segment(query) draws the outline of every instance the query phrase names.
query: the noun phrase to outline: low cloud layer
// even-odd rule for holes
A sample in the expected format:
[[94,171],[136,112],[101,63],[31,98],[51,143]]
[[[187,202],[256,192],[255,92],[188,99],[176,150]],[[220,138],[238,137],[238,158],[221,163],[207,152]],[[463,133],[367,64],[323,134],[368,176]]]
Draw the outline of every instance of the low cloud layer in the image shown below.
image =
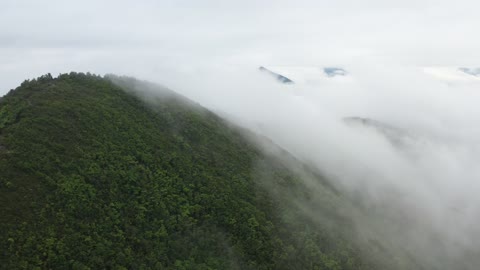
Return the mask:
[[[480,202],[477,193],[480,187],[480,170],[477,165],[480,161],[480,129],[475,125],[480,119],[480,111],[477,104],[480,99],[479,82],[474,78],[469,81],[445,81],[415,68],[398,68],[373,65],[351,68],[349,78],[326,78],[320,74],[320,80],[286,86],[256,70],[251,71],[239,70],[232,72],[213,72],[176,84],[177,89],[183,89],[184,93],[227,118],[268,137],[303,161],[315,167],[327,175],[334,184],[351,199],[357,202],[363,214],[354,217],[359,234],[382,245],[392,254],[406,253],[421,267],[447,269],[475,269],[479,262],[475,255],[480,251],[480,231],[477,225],[480,221]],[[345,122],[345,117],[360,117],[372,121],[352,123]],[[314,217],[319,214],[313,210],[309,213]]]

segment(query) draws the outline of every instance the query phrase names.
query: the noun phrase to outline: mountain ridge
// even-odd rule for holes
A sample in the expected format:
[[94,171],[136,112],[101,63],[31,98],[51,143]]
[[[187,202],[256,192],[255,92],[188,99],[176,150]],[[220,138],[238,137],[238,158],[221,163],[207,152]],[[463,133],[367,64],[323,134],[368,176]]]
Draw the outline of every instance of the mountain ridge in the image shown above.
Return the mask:
[[[158,97],[143,94],[151,103],[146,103],[131,93],[139,93],[135,86],[142,88],[154,87],[133,79],[124,77],[108,77],[79,73],[69,73],[54,78],[49,74],[24,83],[1,100],[0,107],[0,158],[1,231],[7,232],[0,237],[1,250],[0,263],[8,269],[29,268],[62,268],[85,269],[107,268],[206,269],[297,269],[319,268],[332,269],[371,269],[373,264],[369,258],[363,258],[348,232],[350,225],[335,224],[333,218],[344,219],[336,209],[349,204],[327,187],[316,189],[324,195],[311,202],[308,188],[304,187],[299,177],[311,177],[313,181],[320,181],[319,176],[303,172],[301,176],[279,159],[262,151],[237,130],[226,125],[221,118],[164,88]],[[293,204],[289,204],[285,197],[293,197],[304,205],[307,201],[333,219],[318,225]]]

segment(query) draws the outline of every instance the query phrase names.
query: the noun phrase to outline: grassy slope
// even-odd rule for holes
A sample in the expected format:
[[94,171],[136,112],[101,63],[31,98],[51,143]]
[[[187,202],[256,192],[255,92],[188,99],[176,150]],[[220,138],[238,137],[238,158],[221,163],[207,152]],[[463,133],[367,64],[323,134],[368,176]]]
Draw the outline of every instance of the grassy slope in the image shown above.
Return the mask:
[[[265,155],[215,115],[172,93],[167,94],[148,105],[107,79],[91,75],[72,73],[53,79],[48,75],[23,84],[0,100],[0,230],[0,267],[7,269],[69,269],[123,269],[362,269],[370,269],[350,244],[325,227],[320,227],[270,194],[287,194],[308,198],[308,192],[301,189],[296,175],[279,161]],[[326,204],[336,205],[336,197],[324,189]],[[123,84],[131,88],[135,81],[121,79]],[[265,187],[274,188],[273,192],[266,192]]]

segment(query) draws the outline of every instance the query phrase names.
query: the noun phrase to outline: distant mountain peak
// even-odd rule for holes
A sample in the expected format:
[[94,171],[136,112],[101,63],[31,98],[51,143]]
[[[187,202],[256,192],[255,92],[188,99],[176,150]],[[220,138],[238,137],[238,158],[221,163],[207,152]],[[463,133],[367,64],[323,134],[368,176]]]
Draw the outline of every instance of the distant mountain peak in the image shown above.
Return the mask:
[[312,84],[324,82],[330,80],[341,81],[345,82],[350,80],[350,76],[349,72],[345,69],[337,66],[260,66],[259,70],[266,72],[275,77],[279,81],[283,83],[289,84],[293,83],[301,85],[304,84]]
[[478,77],[480,77],[480,68],[471,68],[461,67],[457,69],[461,71],[466,74]]
[[387,138],[391,142],[395,145],[400,146],[405,145],[408,140],[414,139],[415,136],[409,132],[400,128],[391,125],[380,121],[368,118],[354,116],[350,117],[344,117],[343,120],[347,125],[368,128],[372,129],[378,132]]
[[430,67],[423,67],[423,72],[434,77],[443,81],[449,82],[478,82],[480,79],[480,67],[474,68],[476,67],[463,67],[435,66]]
[[290,79],[280,74],[274,72],[260,65],[259,70],[268,74],[274,77],[275,78],[280,82],[284,84],[293,84],[294,82]]
[[347,74],[346,70],[342,69],[343,68],[333,67],[325,67],[324,69],[323,67],[323,72],[329,77],[342,76],[346,76]]

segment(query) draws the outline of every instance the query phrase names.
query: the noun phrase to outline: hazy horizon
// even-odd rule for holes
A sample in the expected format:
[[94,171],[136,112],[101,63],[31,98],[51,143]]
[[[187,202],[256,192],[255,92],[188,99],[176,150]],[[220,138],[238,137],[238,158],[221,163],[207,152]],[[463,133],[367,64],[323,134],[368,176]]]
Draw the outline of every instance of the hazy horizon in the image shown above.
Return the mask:
[[360,3],[348,0],[338,1],[243,1],[239,3],[211,0],[200,3],[196,1],[137,1],[134,6],[128,1],[61,1],[5,0],[0,5],[0,95],[19,85],[23,80],[49,73],[53,75],[72,71],[102,74],[111,73],[134,76],[162,83],[171,76],[198,76],[218,70],[230,70],[255,69],[260,65],[307,66],[342,66],[348,69],[350,65],[375,64],[381,66],[422,67],[427,66],[476,67],[480,65],[480,39],[476,33],[480,20],[476,13],[480,5],[477,1],[415,1],[387,2],[375,0]]

